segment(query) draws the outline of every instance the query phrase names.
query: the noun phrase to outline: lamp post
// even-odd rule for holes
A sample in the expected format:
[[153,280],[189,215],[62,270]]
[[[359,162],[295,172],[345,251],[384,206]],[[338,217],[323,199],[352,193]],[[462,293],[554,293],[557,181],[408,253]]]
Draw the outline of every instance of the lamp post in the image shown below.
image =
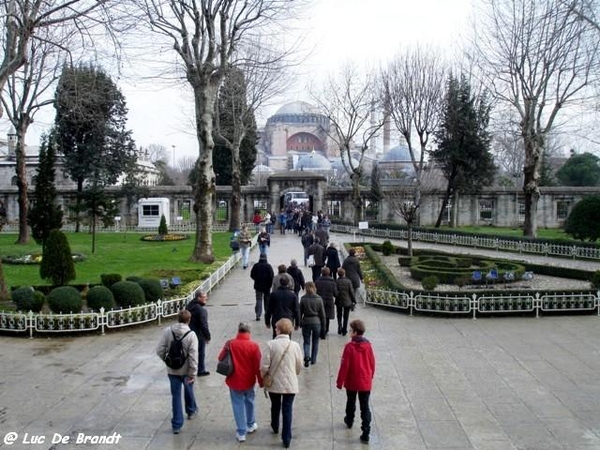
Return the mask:
[[175,147],[177,146],[173,145],[172,146],[172,167],[174,170],[175,166]]

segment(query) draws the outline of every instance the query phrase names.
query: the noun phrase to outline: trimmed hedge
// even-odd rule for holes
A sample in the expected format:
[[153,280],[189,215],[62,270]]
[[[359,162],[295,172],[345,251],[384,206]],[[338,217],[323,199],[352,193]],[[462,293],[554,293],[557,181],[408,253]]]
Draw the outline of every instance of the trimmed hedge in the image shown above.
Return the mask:
[[42,292],[36,291],[31,287],[21,287],[11,292],[13,302],[14,302],[18,311],[27,312],[31,311],[35,313],[39,313],[43,307],[46,297]]
[[143,289],[136,283],[131,281],[121,281],[114,284],[110,288],[114,296],[116,304],[124,308],[141,305],[145,303],[145,297]]
[[109,310],[115,307],[116,303],[112,291],[108,287],[104,286],[94,286],[88,291],[86,299],[88,308],[98,311],[102,308]]
[[109,289],[113,284],[117,282],[122,281],[122,277],[120,274],[116,273],[111,273],[107,274],[100,274],[101,284]]
[[159,280],[157,279],[141,279],[136,283],[143,289],[144,293],[146,302],[155,302],[164,297],[163,290]]
[[48,295],[47,298],[48,304],[53,313],[79,313],[82,309],[82,298],[80,292],[75,288],[71,286],[62,286],[53,289]]

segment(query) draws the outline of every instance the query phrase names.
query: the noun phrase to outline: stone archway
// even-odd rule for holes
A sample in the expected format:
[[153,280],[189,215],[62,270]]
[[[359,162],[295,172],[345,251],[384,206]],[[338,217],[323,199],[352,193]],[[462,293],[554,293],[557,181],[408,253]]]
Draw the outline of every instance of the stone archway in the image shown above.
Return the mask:
[[292,190],[300,190],[305,192],[309,195],[311,211],[315,212],[323,209],[323,200],[326,183],[326,177],[318,174],[302,171],[290,171],[286,172],[273,174],[267,180],[270,203],[270,207],[272,211],[280,211],[281,199],[285,192]]

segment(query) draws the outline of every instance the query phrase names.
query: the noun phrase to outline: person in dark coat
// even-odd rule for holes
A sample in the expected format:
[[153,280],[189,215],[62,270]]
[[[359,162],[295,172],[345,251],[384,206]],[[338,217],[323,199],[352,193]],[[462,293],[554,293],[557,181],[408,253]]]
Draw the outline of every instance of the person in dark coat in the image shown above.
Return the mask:
[[320,296],[316,294],[316,286],[312,281],[306,284],[306,294],[301,298],[300,303],[301,324],[302,328],[304,357],[304,366],[308,368],[309,364],[316,364],[319,344],[319,339],[325,326],[326,320],[323,302]]
[[356,256],[356,250],[353,248],[349,248],[349,256],[345,258],[342,267],[346,273],[346,277],[351,280],[353,286],[356,291],[360,286],[363,279],[363,275],[361,270],[360,263]]
[[335,302],[338,327],[338,334],[345,336],[347,333],[348,320],[350,311],[353,310],[356,304],[356,299],[352,283],[345,275],[345,270],[341,267],[338,271],[338,278],[336,281],[338,292]]
[[331,276],[328,268],[324,267],[322,270],[322,274],[315,283],[317,291],[317,293],[323,300],[326,315],[325,328],[322,332],[322,338],[324,339],[329,331],[329,326],[330,320],[335,318],[335,298],[338,294],[336,282]]
[[272,327],[274,340],[276,333],[276,324],[281,318],[286,318],[292,321],[296,330],[299,329],[300,321],[300,312],[298,299],[295,293],[288,286],[289,278],[282,277],[280,280],[280,285],[269,297],[265,312],[265,323],[267,328]]
[[199,290],[195,294],[194,299],[187,304],[186,309],[190,312],[191,316],[189,327],[196,335],[198,339],[198,361],[197,376],[206,376],[210,374],[206,371],[205,364],[206,345],[211,339],[208,323],[208,314],[205,307],[207,300],[207,294]]
[[254,286],[256,298],[255,311],[257,321],[260,320],[263,310],[263,304],[265,308],[268,303],[269,297],[274,276],[274,272],[272,266],[268,263],[266,254],[261,254],[258,262],[254,264],[251,270],[250,275],[254,282]]
[[329,242],[329,235],[327,231],[323,229],[317,229],[314,233],[316,238],[318,238],[321,243],[326,248]]
[[335,243],[331,242],[327,248],[325,252],[325,264],[330,270],[331,275],[334,280],[337,278],[337,272],[341,265],[337,248],[336,249]]
[[325,253],[325,248],[321,244],[317,238],[315,238],[314,242],[308,249],[308,256],[312,255],[314,259],[314,263],[311,268],[312,272],[312,278],[314,283],[318,279],[321,274],[321,270],[325,265],[324,259]]
[[303,274],[300,268],[299,268],[295,259],[291,259],[291,265],[287,269],[287,273],[291,275],[294,280],[294,293],[298,296],[300,290],[305,288],[305,279]]
[[307,267],[308,251],[309,247],[314,243],[314,237],[311,232],[307,229],[301,238],[301,242],[304,250],[304,266]]

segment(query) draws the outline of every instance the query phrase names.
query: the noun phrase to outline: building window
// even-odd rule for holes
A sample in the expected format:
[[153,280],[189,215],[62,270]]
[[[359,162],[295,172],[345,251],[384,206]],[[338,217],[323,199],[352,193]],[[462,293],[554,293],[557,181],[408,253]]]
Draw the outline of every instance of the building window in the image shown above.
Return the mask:
[[566,220],[568,216],[570,203],[569,201],[557,201],[556,204],[556,219],[559,220]]
[[182,216],[184,221],[188,221],[191,220],[191,201],[189,200],[183,200],[180,205],[179,211],[181,216]]
[[341,215],[341,201],[337,200],[328,200],[327,203],[326,208],[327,214],[331,217],[340,217]]
[[143,205],[142,215],[146,217],[158,217],[159,215],[159,205],[157,204],[155,205]]
[[254,200],[254,208],[255,210],[266,211],[267,209],[267,201],[265,200]]
[[518,204],[518,218],[519,224],[523,224],[525,221],[525,202],[520,201]]
[[16,186],[18,183],[18,178],[17,176],[13,176],[11,179],[11,185]]
[[484,220],[488,221],[492,220],[493,206],[493,200],[480,200],[479,203],[479,214],[480,220]]

